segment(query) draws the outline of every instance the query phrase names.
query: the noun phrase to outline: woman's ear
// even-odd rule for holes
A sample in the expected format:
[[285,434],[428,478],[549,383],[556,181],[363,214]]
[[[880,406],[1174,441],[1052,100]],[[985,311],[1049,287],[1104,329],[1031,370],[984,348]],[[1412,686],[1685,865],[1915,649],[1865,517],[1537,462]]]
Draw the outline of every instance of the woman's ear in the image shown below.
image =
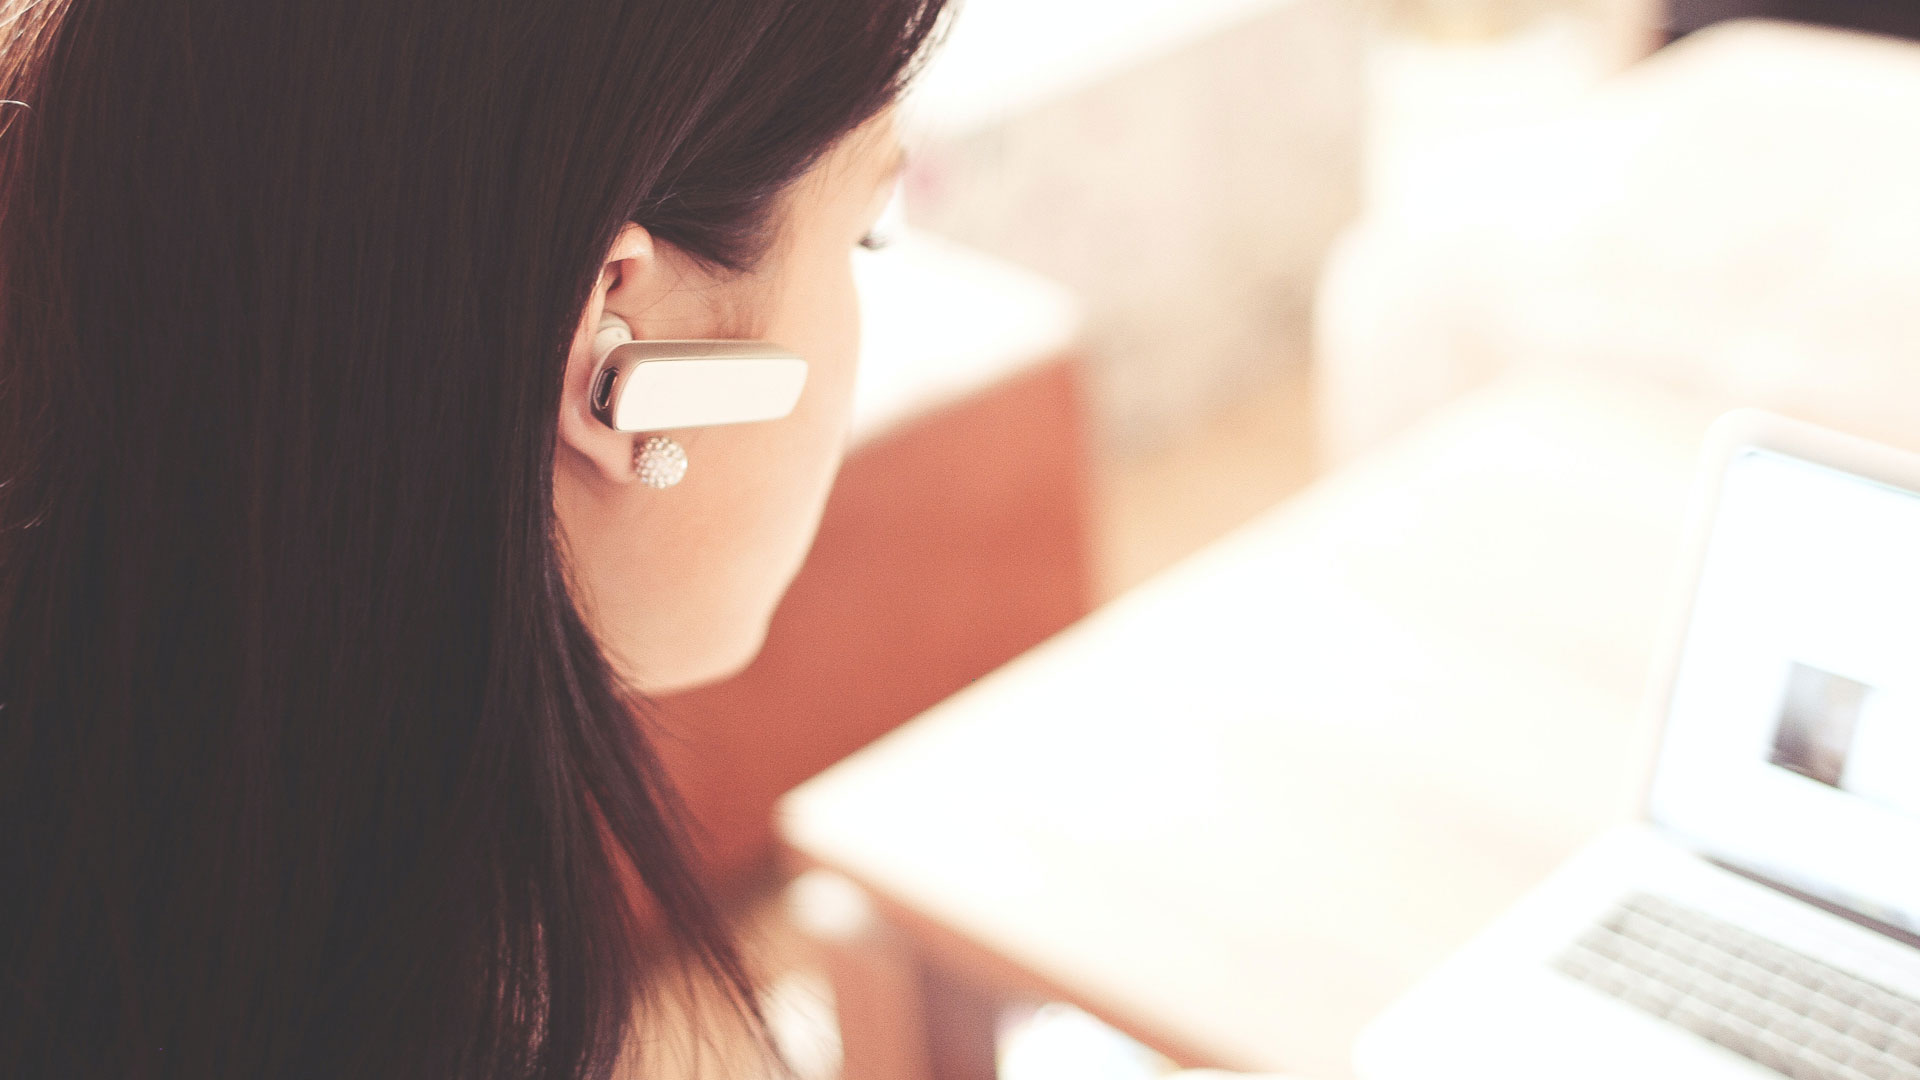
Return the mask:
[[635,435],[613,430],[594,417],[590,404],[591,384],[600,359],[594,343],[604,315],[610,312],[623,318],[630,324],[658,297],[652,294],[662,275],[656,248],[648,231],[631,222],[623,227],[610,247],[600,275],[576,329],[565,373],[558,428],[559,439],[563,447],[571,449],[605,481],[622,485],[634,482]]

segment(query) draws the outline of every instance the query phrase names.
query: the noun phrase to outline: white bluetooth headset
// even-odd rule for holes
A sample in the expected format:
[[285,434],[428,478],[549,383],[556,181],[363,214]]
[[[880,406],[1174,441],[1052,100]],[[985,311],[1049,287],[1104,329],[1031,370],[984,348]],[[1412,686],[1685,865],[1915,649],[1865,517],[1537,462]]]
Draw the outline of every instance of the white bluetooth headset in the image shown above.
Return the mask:
[[[635,340],[626,321],[610,311],[604,315],[593,341],[599,362],[590,385],[590,405],[594,416],[617,432],[656,432],[780,419],[793,412],[807,378],[807,363],[784,346],[757,340]],[[643,483],[655,488],[669,488],[683,479],[688,465],[685,451],[670,438],[653,435],[635,450],[634,470]]]

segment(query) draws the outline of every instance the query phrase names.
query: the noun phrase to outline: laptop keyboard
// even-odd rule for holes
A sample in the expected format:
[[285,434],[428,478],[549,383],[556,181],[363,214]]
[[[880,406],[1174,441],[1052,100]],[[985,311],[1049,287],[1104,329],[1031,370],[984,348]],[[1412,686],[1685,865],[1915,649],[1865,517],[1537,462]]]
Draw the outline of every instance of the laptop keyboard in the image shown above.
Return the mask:
[[1635,893],[1584,934],[1553,962],[1558,970],[1796,1080],[1920,1080],[1920,1002],[1847,973],[1702,912],[1653,896]]

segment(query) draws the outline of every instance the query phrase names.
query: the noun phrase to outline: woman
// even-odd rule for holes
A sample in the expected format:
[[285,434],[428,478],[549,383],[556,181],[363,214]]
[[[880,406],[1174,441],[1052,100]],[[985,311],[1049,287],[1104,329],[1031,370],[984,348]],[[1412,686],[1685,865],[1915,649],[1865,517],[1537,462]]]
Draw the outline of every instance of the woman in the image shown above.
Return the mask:
[[[667,794],[632,713],[637,696],[710,680],[744,664],[811,537],[846,427],[856,337],[848,258],[881,211],[898,158],[887,109],[931,33],[943,0],[46,0],[7,4],[0,105],[0,990],[0,1077],[605,1077],[645,1069],[628,1044],[655,923],[746,997],[739,967],[681,860]],[[640,338],[774,339],[809,362],[805,393],[786,420],[671,433],[690,465],[676,487],[638,483],[645,436],[598,422],[591,406],[599,329],[609,313]]]

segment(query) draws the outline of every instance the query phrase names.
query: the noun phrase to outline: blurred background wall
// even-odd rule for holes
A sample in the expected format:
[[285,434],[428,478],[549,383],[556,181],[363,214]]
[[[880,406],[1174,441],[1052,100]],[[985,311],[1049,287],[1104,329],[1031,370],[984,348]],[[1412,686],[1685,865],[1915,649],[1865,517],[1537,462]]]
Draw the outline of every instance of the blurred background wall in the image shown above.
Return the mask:
[[[1161,446],[1251,388],[1306,365],[1309,348],[1307,321],[1319,268],[1332,239],[1357,211],[1362,10],[1346,0],[1281,0],[1259,3],[1081,5],[1052,0],[969,0],[946,53],[934,62],[914,121],[919,153],[906,212],[914,224],[1038,270],[1079,293],[1087,309],[1090,392],[1097,438],[1107,450],[1133,451]],[[1036,43],[1034,9],[1059,8],[1059,36]],[[1137,31],[1099,40],[1101,19],[1135,22]],[[1020,7],[1021,17],[1000,22],[996,5]]]
[[1328,250],[1380,184],[1392,184],[1405,145],[1564,98],[1650,50],[1666,17],[1653,0],[1115,0],[969,0],[907,109],[908,136],[918,152],[906,194],[907,217],[914,225],[1052,276],[1085,303],[1091,425],[1098,452],[1128,458],[1164,451],[1241,400],[1306,375],[1312,349],[1311,302]]

